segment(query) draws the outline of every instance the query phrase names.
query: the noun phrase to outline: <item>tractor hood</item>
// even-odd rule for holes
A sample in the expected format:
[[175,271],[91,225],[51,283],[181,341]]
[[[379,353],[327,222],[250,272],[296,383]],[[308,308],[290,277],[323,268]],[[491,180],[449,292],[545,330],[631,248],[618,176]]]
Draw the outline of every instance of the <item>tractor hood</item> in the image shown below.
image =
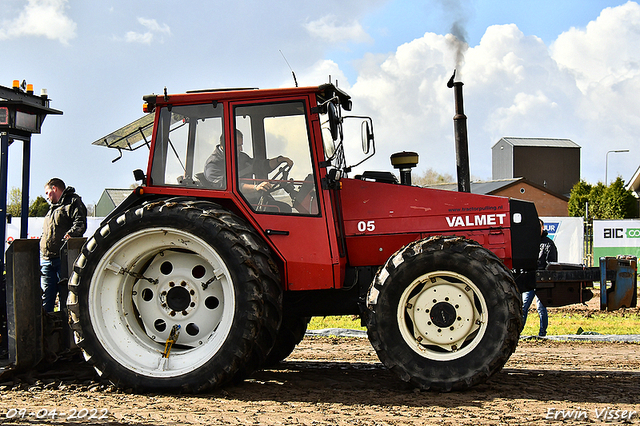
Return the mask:
[[533,243],[525,244],[527,249],[517,248],[515,257],[526,259],[525,263],[536,262],[539,237],[534,233],[539,231],[538,218],[532,203],[517,202],[531,208],[518,208],[517,214],[512,215],[512,203],[508,198],[459,192],[342,178],[342,188],[339,192],[342,205],[344,234],[351,264],[373,265],[380,260],[386,259],[395,251],[414,240],[434,235],[457,235],[472,239],[490,249],[510,267],[514,256],[511,243],[511,227],[525,225],[531,231],[526,233],[527,237],[533,236]]

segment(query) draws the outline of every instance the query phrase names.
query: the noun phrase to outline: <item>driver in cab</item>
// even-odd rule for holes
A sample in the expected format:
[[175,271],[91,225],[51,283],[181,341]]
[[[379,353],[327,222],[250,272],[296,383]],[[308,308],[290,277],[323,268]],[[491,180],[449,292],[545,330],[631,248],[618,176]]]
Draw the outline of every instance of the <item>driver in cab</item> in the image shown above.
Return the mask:
[[[265,160],[253,159],[243,151],[243,135],[240,130],[236,130],[236,138],[238,170],[238,176],[240,180],[239,189],[253,206],[258,205],[264,206],[266,211],[291,212],[291,205],[275,200],[269,193],[275,186],[268,181],[259,182],[254,179],[256,174],[264,175],[273,171],[282,163],[286,163],[290,168],[294,162],[287,157],[281,156]],[[224,142],[224,135],[220,136],[220,143],[215,149],[213,154],[206,160],[204,174],[206,179],[217,189],[224,189],[226,185]]]

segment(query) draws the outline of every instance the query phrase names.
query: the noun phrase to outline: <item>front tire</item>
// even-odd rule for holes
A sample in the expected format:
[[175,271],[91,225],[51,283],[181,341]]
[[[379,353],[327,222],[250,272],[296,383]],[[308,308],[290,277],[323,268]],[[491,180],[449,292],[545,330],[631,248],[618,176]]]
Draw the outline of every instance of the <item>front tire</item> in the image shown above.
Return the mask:
[[[76,342],[97,371],[120,387],[143,391],[172,391],[195,392],[218,387],[230,381],[238,371],[256,368],[255,359],[264,360],[270,347],[265,336],[275,336],[281,313],[281,291],[277,283],[278,272],[264,243],[240,218],[212,203],[176,199],[157,201],[130,209],[101,227],[85,245],[75,265],[69,288],[68,308]],[[271,312],[268,320],[264,312]]]
[[368,295],[368,335],[381,361],[404,380],[422,389],[445,391],[465,389],[484,381],[502,367],[516,348],[521,324],[521,301],[511,274],[493,253],[472,241],[456,237],[434,237],[412,243],[392,256],[376,275]]

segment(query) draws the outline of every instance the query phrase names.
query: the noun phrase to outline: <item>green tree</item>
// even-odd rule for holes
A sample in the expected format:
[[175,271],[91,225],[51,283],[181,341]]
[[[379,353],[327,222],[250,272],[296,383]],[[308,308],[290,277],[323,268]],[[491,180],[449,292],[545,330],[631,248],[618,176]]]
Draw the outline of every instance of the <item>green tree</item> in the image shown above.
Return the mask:
[[585,180],[581,180],[575,184],[571,191],[568,206],[568,210],[569,216],[574,217],[585,217],[585,212],[589,198],[589,194],[591,190],[591,185],[584,181]]
[[625,189],[624,181],[619,177],[612,184],[605,189],[604,196],[607,202],[603,206],[603,212],[606,217],[610,219],[621,219],[637,217],[637,201],[630,191]]
[[49,210],[50,206],[44,197],[38,196],[31,204],[29,210],[29,217],[44,217]]
[[568,208],[569,216],[578,217],[585,217],[589,220],[596,219],[620,219],[637,217],[637,201],[630,191],[624,188],[624,182],[619,176],[614,183],[607,187],[601,182],[595,185],[591,185],[582,180],[573,187],[570,196]]
[[[14,217],[21,217],[21,207],[22,197],[21,190],[16,187],[12,187],[9,192],[7,203],[7,213]],[[39,196],[29,204],[29,217],[41,217],[45,216],[49,209],[49,205],[45,198],[41,196]]]
[[592,219],[607,219],[605,212],[605,193],[606,187],[602,182],[598,182],[595,186],[592,186],[589,195],[588,217]]
[[9,191],[7,202],[7,214],[8,214],[14,217],[21,217],[21,190],[13,186]]

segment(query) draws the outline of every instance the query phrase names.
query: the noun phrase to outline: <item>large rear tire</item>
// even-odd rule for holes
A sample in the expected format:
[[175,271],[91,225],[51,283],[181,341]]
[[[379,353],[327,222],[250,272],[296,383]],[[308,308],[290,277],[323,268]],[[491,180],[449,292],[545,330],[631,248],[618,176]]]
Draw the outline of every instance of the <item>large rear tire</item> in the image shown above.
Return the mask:
[[367,316],[368,335],[381,361],[404,380],[422,389],[445,391],[465,389],[484,381],[502,367],[516,348],[521,324],[521,301],[511,274],[493,253],[472,241],[456,237],[435,237],[412,243],[392,256],[378,272],[369,291],[367,305],[370,310]]
[[282,300],[277,268],[270,257],[268,248],[244,221],[214,203],[174,199],[157,201],[131,209],[102,226],[87,242],[76,262],[69,286],[68,308],[76,342],[99,373],[120,387],[143,391],[171,391],[196,392],[221,386],[229,381],[242,369],[245,373],[259,366],[271,348],[280,321]]

